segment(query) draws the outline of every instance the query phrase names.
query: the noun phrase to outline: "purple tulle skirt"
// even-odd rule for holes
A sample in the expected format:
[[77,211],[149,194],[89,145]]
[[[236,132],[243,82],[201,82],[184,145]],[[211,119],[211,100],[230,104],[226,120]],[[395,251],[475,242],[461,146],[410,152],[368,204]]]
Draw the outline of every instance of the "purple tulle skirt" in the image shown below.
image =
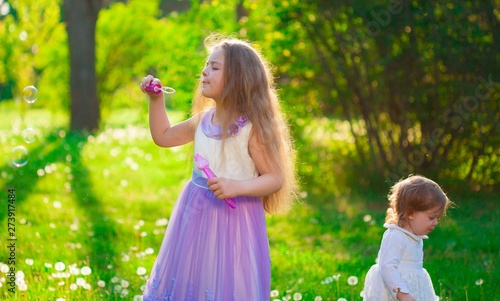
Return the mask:
[[[173,300],[177,301],[198,300],[219,300],[223,301],[238,300],[264,301],[270,299],[270,259],[264,208],[259,197],[236,197],[236,209],[230,208],[225,202],[217,199],[211,191],[199,184],[190,181],[183,190],[174,208],[157,258],[146,286],[143,300]],[[206,178],[202,180],[206,185]]]

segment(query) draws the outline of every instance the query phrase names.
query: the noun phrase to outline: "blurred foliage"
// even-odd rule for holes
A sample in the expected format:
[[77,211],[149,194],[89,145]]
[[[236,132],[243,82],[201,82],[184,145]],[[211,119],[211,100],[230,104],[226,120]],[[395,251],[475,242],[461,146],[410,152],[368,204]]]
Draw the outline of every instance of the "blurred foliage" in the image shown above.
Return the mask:
[[[104,118],[116,109],[125,107],[145,109],[144,97],[136,87],[143,76],[150,73],[161,79],[163,84],[175,88],[178,92],[166,102],[168,107],[187,112],[206,56],[202,40],[212,31],[252,40],[274,66],[274,70],[287,115],[290,119],[300,157],[299,170],[306,183],[323,192],[346,193],[355,185],[385,190],[394,181],[410,173],[422,173],[446,185],[477,191],[482,189],[498,191],[500,175],[499,101],[500,97],[500,4],[499,0],[450,2],[441,0],[432,2],[408,1],[326,1],[270,0],[191,1],[188,9],[184,0],[181,11],[164,11],[169,7],[177,7],[167,1],[129,1],[111,1],[100,12],[96,30],[98,91]],[[60,14],[61,0],[25,1],[0,0],[0,43],[0,101],[16,98],[25,86],[33,83],[39,90],[41,99],[48,99],[50,108],[66,111],[69,107],[67,38]]]

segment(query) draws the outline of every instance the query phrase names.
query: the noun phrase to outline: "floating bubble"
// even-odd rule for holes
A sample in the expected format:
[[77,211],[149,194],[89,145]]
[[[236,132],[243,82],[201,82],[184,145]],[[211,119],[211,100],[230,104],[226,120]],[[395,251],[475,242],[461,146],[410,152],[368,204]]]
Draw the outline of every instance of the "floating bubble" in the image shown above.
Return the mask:
[[38,92],[35,86],[28,86],[25,88],[24,89],[22,94],[25,101],[30,104],[34,103],[38,98]]
[[27,164],[28,160],[28,152],[26,148],[22,146],[17,146],[13,148],[11,153],[12,163],[15,167],[21,167]]
[[32,128],[28,128],[24,130],[23,130],[21,134],[23,139],[26,143],[33,143],[36,139],[36,131]]

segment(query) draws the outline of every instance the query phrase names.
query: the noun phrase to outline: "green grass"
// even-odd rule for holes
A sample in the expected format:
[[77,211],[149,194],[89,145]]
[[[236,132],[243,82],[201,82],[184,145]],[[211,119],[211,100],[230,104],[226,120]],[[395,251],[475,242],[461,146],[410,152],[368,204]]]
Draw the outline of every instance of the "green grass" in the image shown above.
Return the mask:
[[[18,104],[0,103],[0,150],[3,160],[0,167],[1,206],[0,255],[0,300],[132,300],[139,295],[155,259],[163,237],[165,225],[178,194],[190,175],[190,146],[168,149],[156,147],[150,138],[145,110],[119,110],[107,117],[102,132],[91,136],[67,134],[68,117],[64,114],[41,109],[24,109]],[[303,199],[286,215],[268,217],[268,230],[271,249],[273,300],[337,300],[342,297],[348,300],[360,300],[364,277],[376,258],[381,237],[385,206],[384,194],[354,189],[348,194],[331,193],[315,182],[316,177],[303,177]],[[450,198],[457,204],[425,243],[425,266],[431,275],[437,293],[449,300],[497,300],[499,295],[500,272],[498,266],[499,244],[498,222],[499,217],[498,195],[455,195],[449,191]],[[22,271],[27,289],[21,291],[17,285],[14,294],[8,291],[9,285],[5,269],[9,259],[8,240],[8,189],[15,189],[16,272]],[[27,165],[19,168],[10,165],[11,151],[17,145],[25,146],[29,153]],[[22,130],[29,126],[38,130],[37,140],[29,145],[20,138]],[[358,283],[350,286],[346,280],[351,276],[357,277]],[[182,114],[172,114],[173,120],[181,120]],[[316,163],[302,157],[310,166]]]

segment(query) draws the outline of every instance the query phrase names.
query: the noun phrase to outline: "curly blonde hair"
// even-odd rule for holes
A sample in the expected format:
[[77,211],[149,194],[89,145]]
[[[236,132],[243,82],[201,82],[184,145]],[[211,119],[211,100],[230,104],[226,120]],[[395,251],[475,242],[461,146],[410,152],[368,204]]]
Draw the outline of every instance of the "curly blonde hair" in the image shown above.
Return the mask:
[[[298,185],[295,167],[296,155],[288,124],[282,112],[271,71],[271,67],[257,49],[248,42],[233,38],[225,37],[213,33],[205,41],[205,46],[210,53],[218,49],[223,50],[225,60],[224,69],[224,87],[221,98],[216,105],[224,109],[220,111],[221,133],[229,133],[228,128],[234,121],[234,116],[246,115],[252,124],[252,131],[264,150],[264,156],[273,173],[283,175],[283,185],[281,189],[273,194],[262,198],[264,203],[264,207],[267,212],[273,214],[287,211],[297,197]],[[214,101],[203,96],[201,92],[201,80],[196,91],[191,114],[195,115],[215,105]]]
[[420,212],[430,210],[439,207],[440,217],[445,216],[446,210],[453,204],[448,198],[439,185],[433,181],[421,175],[412,175],[401,180],[392,186],[388,195],[389,205],[386,214],[385,222],[389,224],[396,224],[402,227],[407,221],[409,216],[416,212]]

